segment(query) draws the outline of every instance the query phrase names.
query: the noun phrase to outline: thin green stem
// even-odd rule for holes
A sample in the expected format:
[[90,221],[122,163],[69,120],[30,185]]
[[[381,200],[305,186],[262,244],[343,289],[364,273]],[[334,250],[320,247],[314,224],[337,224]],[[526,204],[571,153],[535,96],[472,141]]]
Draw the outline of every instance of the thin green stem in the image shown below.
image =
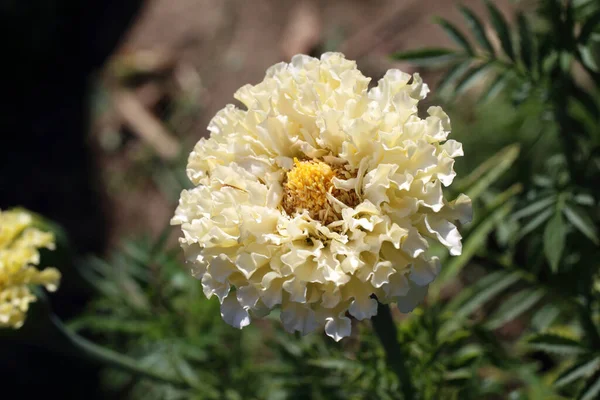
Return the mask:
[[377,315],[372,318],[373,327],[386,353],[386,358],[388,365],[394,372],[397,376],[401,384],[401,389],[405,400],[414,400],[416,397],[416,391],[411,378],[410,372],[405,362],[407,358],[397,338],[397,330],[393,320],[389,306],[379,303]]
[[136,360],[124,355],[96,344],[78,335],[70,330],[54,315],[50,315],[50,319],[61,335],[73,346],[79,350],[79,355],[99,364],[120,369],[133,375],[148,378],[152,380],[178,386],[186,386],[182,380],[174,376],[167,376],[147,368],[143,366]]

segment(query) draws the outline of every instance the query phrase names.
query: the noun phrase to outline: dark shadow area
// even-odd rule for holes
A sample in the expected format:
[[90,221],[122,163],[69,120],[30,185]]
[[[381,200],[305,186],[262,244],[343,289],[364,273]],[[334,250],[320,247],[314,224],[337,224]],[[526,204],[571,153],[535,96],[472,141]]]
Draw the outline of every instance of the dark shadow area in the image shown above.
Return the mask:
[[[101,198],[100,184],[87,142],[89,124],[88,107],[88,87],[91,74],[100,67],[115,47],[142,5],[143,0],[95,0],[82,2],[78,0],[1,0],[0,5],[0,29],[2,40],[3,87],[0,126],[2,141],[0,148],[0,209],[22,206],[47,217],[60,224],[67,231],[76,254],[100,253],[104,250],[107,228]],[[14,393],[25,399],[34,398],[40,395],[66,399],[88,399],[101,398],[95,370],[71,359],[3,339],[0,343],[0,373],[4,394]],[[54,305],[62,317],[68,318],[85,304],[88,294],[73,279],[72,274],[65,274],[61,290],[52,296]]]

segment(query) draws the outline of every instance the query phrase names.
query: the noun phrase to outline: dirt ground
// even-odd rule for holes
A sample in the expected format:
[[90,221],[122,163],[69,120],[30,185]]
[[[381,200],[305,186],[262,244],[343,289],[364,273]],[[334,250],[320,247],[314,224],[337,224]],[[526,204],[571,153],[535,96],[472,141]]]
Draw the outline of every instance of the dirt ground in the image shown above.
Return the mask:
[[[111,93],[119,92],[122,82],[115,83],[115,65],[121,65],[121,73],[129,68],[159,73],[160,78],[145,80],[146,84],[128,88],[136,96],[129,98],[111,97],[109,109],[114,112],[99,114],[93,136],[96,143],[106,143],[106,132],[120,130],[122,124],[128,125],[134,136],[126,145],[107,151],[100,145],[99,162],[107,181],[135,168],[140,141],[160,156],[158,162],[172,163],[178,152],[185,157],[195,142],[206,133],[206,127],[211,117],[233,99],[232,95],[242,84],[259,82],[270,65],[290,59],[293,54],[304,53],[316,55],[327,50],[343,51],[348,58],[357,60],[362,72],[376,80],[391,66],[411,72],[412,66],[395,63],[388,57],[392,52],[430,45],[443,47],[452,45],[441,29],[431,22],[436,14],[463,25],[454,0],[153,0],[148,2],[106,68]],[[108,190],[108,205],[112,221],[111,242],[135,233],[160,231],[168,221],[174,209],[174,197],[168,198],[152,180],[131,187],[125,183]],[[196,106],[189,116],[170,126],[159,109],[165,97],[171,101],[182,93]],[[478,15],[484,15],[484,4],[478,0],[462,0],[462,4],[472,7]],[[500,8],[506,11],[510,8],[503,1]]]

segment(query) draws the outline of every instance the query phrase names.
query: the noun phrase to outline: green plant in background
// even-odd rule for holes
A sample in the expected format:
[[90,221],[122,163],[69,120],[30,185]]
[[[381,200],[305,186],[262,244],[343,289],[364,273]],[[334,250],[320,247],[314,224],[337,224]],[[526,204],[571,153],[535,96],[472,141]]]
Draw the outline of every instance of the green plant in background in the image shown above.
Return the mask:
[[[168,241],[169,228],[157,239],[144,238],[127,241],[107,259],[89,258],[80,261],[78,270],[98,293],[83,314],[63,325],[54,319],[42,293],[22,331],[29,336],[37,320],[47,322],[36,327],[44,335],[31,335],[32,342],[45,337],[47,346],[81,355],[108,366],[103,375],[107,394],[136,399],[456,399],[570,399],[591,400],[600,398],[600,206],[600,106],[599,97],[600,4],[595,0],[565,1],[544,0],[536,2],[534,12],[507,17],[490,1],[485,1],[486,18],[463,6],[459,8],[463,24],[458,26],[443,18],[437,21],[458,47],[454,49],[424,49],[395,54],[395,59],[412,61],[426,67],[446,65],[438,86],[452,111],[454,130],[466,146],[468,157],[456,166],[460,176],[449,189],[451,198],[463,192],[472,199],[475,211],[474,222],[461,228],[464,249],[459,257],[450,257],[441,245],[430,250],[439,256],[444,269],[431,285],[425,304],[406,315],[392,314],[381,304],[376,321],[352,321],[352,335],[337,343],[323,334],[293,335],[281,330],[278,311],[241,331],[230,328],[221,318],[219,301],[206,299],[198,282],[190,278],[176,248]],[[467,111],[462,105],[474,100],[478,105]],[[181,166],[173,166],[173,174],[180,173]],[[86,337],[112,350],[93,344]],[[169,189],[169,195],[183,188]]]
[[[480,325],[491,332],[526,312],[530,323],[521,329],[516,340],[509,341],[516,354],[532,349],[547,352],[557,364],[541,377],[559,394],[580,399],[594,399],[600,395],[600,375],[597,362],[600,345],[598,331],[598,242],[599,193],[598,189],[600,132],[598,48],[600,41],[600,4],[594,1],[537,1],[537,12],[529,17],[519,12],[510,25],[492,2],[485,1],[488,14],[499,48],[494,47],[481,19],[471,10],[463,6],[460,10],[473,41],[447,20],[438,20],[441,26],[458,45],[459,49],[428,49],[397,54],[396,59],[413,60],[428,65],[433,61],[443,59],[452,65],[441,79],[440,85],[450,97],[460,95],[480,82],[485,82],[477,95],[483,103],[500,94],[495,104],[508,100],[514,107],[511,118],[520,121],[515,139],[525,151],[526,159],[518,159],[519,170],[511,175],[511,180],[525,189],[514,199],[515,205],[496,223],[493,241],[478,249],[470,263],[486,271],[484,277],[465,290],[471,297],[462,292],[449,304],[463,304],[469,314],[483,306],[485,317]],[[485,142],[492,134],[511,135],[489,129],[484,137],[473,138],[473,143]],[[453,262],[463,266],[470,254],[466,252]],[[455,308],[459,316],[465,315],[464,308]]]

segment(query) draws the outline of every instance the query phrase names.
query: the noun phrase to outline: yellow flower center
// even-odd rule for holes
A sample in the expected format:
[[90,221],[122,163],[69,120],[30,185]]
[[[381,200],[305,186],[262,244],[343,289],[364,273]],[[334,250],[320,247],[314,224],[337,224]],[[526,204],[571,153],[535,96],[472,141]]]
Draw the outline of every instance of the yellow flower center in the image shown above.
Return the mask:
[[317,219],[325,223],[329,223],[340,218],[331,206],[327,197],[327,193],[350,206],[358,205],[358,197],[354,191],[349,192],[335,188],[332,181],[334,177],[345,179],[352,177],[348,172],[338,167],[333,167],[326,163],[319,161],[299,161],[294,158],[295,166],[288,172],[284,186],[283,207],[286,212],[291,215],[295,212],[303,210],[308,211],[311,218]]

